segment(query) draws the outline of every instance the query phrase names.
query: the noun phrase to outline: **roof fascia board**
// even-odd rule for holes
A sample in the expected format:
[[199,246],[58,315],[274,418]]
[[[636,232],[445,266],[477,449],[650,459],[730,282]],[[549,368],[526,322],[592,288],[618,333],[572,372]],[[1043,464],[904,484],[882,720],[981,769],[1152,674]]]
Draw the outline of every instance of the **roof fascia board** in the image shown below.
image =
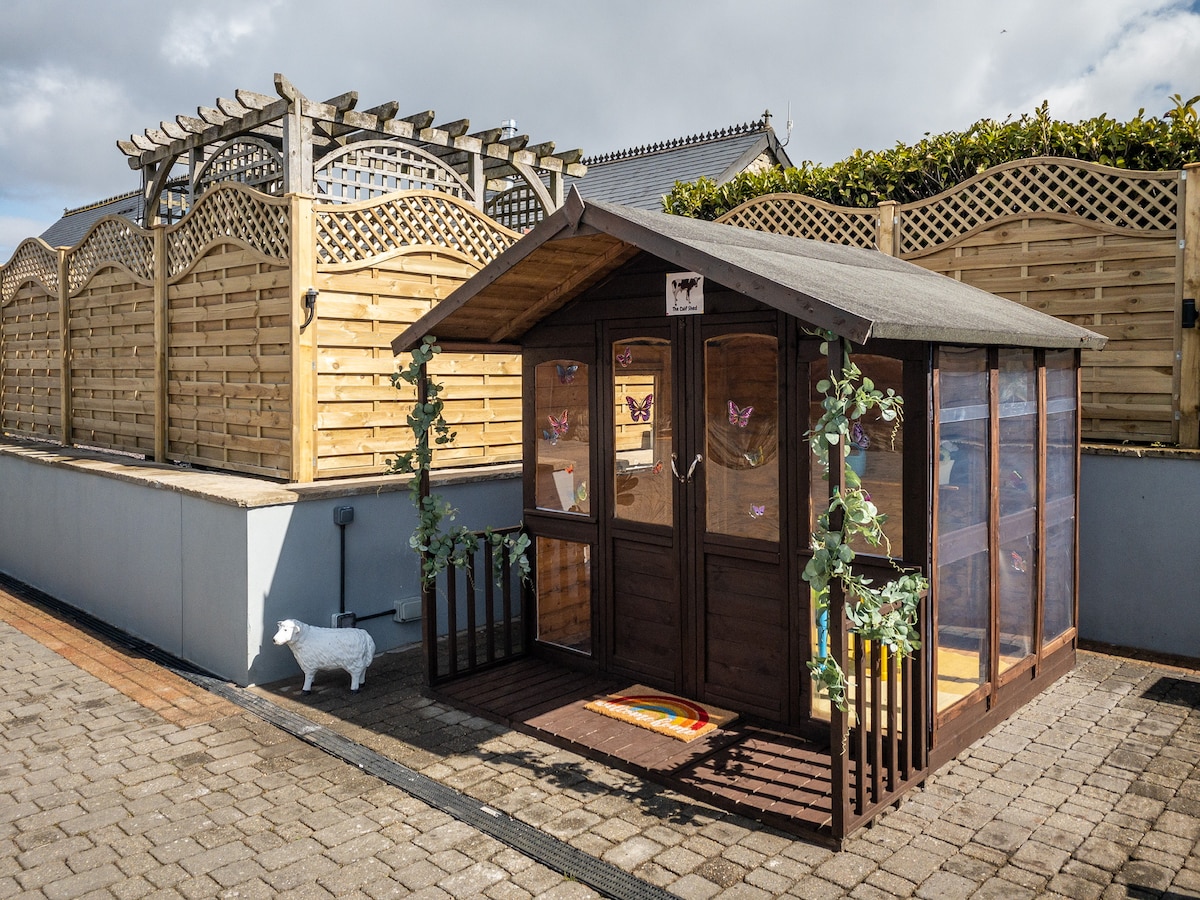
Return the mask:
[[764,152],[770,148],[770,142],[764,133],[721,173],[716,180],[719,185],[724,183],[743,171]]

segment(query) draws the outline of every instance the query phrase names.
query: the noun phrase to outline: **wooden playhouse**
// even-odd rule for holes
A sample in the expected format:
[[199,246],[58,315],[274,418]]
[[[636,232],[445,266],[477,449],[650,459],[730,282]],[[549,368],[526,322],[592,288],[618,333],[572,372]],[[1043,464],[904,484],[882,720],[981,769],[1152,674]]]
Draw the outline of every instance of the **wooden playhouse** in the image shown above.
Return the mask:
[[[440,688],[472,706],[755,817],[836,843],[1068,670],[1076,657],[1079,352],[1103,346],[1101,336],[883,254],[584,200],[573,192],[565,204],[392,342],[399,353],[432,333],[447,352],[519,351],[523,360],[524,520],[535,548],[533,606],[526,618],[531,657]],[[803,572],[817,516],[828,504],[831,485],[813,459],[803,435],[820,412],[816,383],[841,365],[841,346],[823,355],[818,330],[837,333],[875,385],[902,393],[907,411],[901,429],[867,420],[848,461],[884,512],[891,557],[864,547],[858,559],[882,582],[894,575],[894,564],[919,569],[931,580],[920,618],[923,649],[902,661],[853,639],[836,596],[828,628],[816,621]],[[583,710],[582,701],[603,686],[637,683],[738,712],[738,723],[686,745]],[[843,713],[815,694],[806,666],[819,645],[840,661],[851,680],[850,707]]]

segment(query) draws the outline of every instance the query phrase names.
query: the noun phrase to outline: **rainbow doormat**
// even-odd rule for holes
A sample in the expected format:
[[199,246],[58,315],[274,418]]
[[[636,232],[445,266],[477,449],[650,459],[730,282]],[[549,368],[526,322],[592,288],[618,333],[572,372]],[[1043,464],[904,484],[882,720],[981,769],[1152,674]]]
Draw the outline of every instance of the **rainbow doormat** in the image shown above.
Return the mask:
[[585,704],[586,709],[683,741],[694,740],[737,719],[738,714],[652,689],[642,685],[635,685],[625,690]]

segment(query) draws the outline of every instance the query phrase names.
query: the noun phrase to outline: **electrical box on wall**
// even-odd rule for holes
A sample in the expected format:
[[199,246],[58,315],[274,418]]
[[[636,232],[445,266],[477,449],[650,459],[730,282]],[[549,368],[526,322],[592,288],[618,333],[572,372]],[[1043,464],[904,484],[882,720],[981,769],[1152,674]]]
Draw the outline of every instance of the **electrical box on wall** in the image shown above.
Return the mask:
[[420,620],[422,616],[421,602],[420,598],[395,601],[395,608],[394,621],[398,623],[406,623]]
[[350,506],[335,507],[333,511],[334,524],[340,526],[348,525],[353,522],[354,516],[354,508]]
[[336,628],[352,628],[356,627],[356,614],[352,612],[346,612],[344,613],[336,613],[331,615],[331,627]]

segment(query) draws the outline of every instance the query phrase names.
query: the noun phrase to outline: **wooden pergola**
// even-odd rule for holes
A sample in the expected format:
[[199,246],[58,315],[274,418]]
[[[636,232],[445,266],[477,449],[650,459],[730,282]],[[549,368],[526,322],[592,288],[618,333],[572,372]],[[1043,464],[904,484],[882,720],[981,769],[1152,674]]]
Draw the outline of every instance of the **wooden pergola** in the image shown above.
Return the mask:
[[[130,167],[141,172],[144,225],[177,219],[214,183],[236,181],[273,195],[298,194],[315,196],[324,202],[356,202],[401,189],[430,188],[452,193],[514,229],[526,228],[563,204],[564,177],[585,175],[581,149],[556,152],[554,142],[531,143],[528,135],[506,135],[501,126],[472,132],[467,118],[437,123],[433,109],[399,116],[400,103],[392,100],[358,112],[358,91],[347,92],[319,103],[306,97],[282,74],[274,74],[276,97],[238,88],[234,99],[218,98],[215,107],[198,107],[197,116],[181,115],[117,142]],[[168,192],[186,193],[169,203]]]

